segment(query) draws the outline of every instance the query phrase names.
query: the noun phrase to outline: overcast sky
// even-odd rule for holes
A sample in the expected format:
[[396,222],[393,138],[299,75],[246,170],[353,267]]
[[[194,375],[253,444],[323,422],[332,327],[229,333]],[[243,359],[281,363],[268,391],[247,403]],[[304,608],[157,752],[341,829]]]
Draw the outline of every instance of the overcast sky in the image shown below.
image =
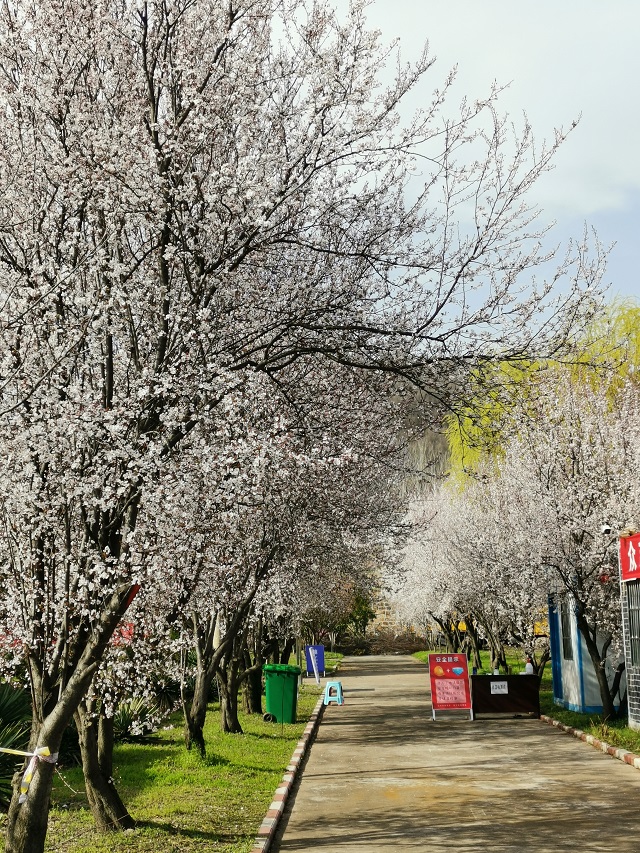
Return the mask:
[[544,208],[545,220],[557,220],[556,238],[580,237],[585,223],[595,228],[604,244],[615,242],[606,278],[611,281],[611,295],[640,296],[640,277],[636,271],[640,228],[640,0],[539,0],[527,3],[522,0],[373,0],[368,14],[371,24],[382,31],[385,43],[399,36],[404,59],[417,58],[425,39],[438,62],[423,81],[426,101],[430,89],[438,87],[451,66],[458,65],[458,80],[453,106],[466,94],[470,98],[482,98],[494,80],[510,86],[501,98],[502,109],[518,120],[525,110],[537,138],[552,138],[554,126],[568,125],[581,114],[581,122],[557,156],[555,170],[537,186],[535,200]]

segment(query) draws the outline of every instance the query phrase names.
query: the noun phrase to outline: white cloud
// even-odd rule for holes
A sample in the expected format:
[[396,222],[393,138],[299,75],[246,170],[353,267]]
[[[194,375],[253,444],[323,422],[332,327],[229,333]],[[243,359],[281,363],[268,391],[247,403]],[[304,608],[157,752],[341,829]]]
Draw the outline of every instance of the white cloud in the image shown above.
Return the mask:
[[368,13],[371,24],[381,30],[384,42],[400,36],[403,58],[416,58],[426,39],[438,61],[423,82],[424,90],[414,93],[415,102],[425,99],[455,63],[459,69],[453,105],[464,95],[481,98],[494,80],[511,85],[501,98],[502,107],[518,121],[525,110],[539,138],[552,136],[554,126],[567,125],[581,112],[581,122],[557,158],[555,171],[540,182],[535,197],[550,217],[590,217],[601,211],[625,208],[640,185],[640,112],[637,108],[637,91],[640,84],[640,54],[637,44],[640,33],[640,4],[635,0],[616,0],[607,4],[597,0],[543,0],[530,4],[513,0],[433,0],[419,3],[411,0],[373,0]]

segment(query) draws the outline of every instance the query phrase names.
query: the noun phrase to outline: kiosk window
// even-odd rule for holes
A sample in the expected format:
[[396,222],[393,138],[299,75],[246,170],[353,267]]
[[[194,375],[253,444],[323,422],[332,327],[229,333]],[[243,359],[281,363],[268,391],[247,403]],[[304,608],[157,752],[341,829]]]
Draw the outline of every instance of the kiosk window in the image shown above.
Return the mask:
[[568,596],[562,596],[560,603],[560,610],[563,658],[569,660],[573,660],[573,651],[571,625],[570,612],[570,602]]

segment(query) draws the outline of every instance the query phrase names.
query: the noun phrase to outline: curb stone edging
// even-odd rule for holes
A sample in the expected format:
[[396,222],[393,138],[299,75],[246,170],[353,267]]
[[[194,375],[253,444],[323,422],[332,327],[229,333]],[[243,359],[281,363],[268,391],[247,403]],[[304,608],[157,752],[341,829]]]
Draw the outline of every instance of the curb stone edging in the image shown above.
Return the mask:
[[309,744],[319,725],[324,707],[324,696],[321,695],[310,717],[301,739],[299,740],[280,783],[273,796],[272,801],[260,826],[250,853],[268,853],[277,829],[290,793],[308,748]]
[[545,715],[541,715],[540,720],[591,745],[595,748],[637,769],[640,769],[640,756],[622,748],[618,748],[580,730],[564,724],[552,718]]

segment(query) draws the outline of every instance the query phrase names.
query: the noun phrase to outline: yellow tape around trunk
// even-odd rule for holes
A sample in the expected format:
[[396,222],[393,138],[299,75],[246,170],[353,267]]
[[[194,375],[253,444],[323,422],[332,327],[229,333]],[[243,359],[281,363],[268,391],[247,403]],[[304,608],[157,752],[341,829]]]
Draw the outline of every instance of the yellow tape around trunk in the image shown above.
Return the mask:
[[26,799],[29,787],[34,774],[37,763],[40,759],[49,763],[56,763],[58,757],[57,753],[51,755],[49,748],[47,746],[38,748],[33,752],[0,747],[0,753],[14,755],[31,759],[25,771],[21,782],[19,803],[23,803]]

